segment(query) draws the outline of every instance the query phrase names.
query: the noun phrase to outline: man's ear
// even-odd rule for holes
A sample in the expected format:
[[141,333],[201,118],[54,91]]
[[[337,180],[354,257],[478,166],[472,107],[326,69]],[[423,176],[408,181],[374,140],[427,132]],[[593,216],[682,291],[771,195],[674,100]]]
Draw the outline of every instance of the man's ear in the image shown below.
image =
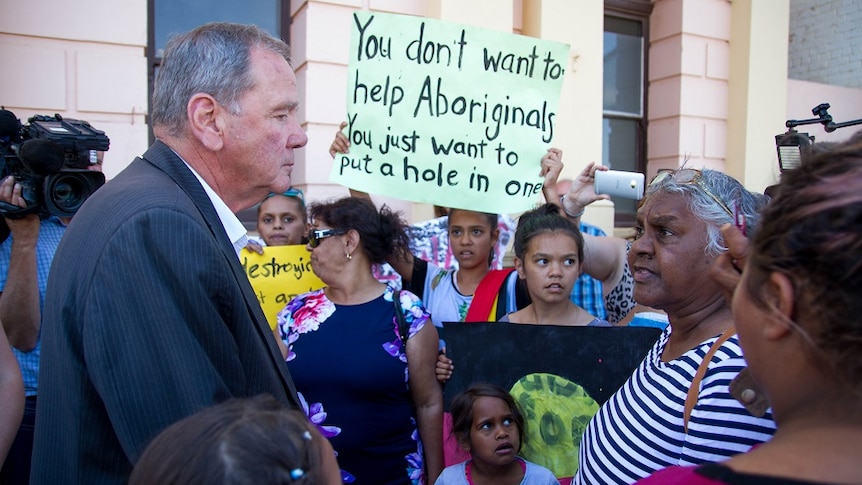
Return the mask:
[[526,276],[525,274],[525,270],[523,262],[517,257],[515,257],[513,261],[514,262],[514,266],[518,274],[519,279],[524,280]]
[[223,144],[223,137],[224,121],[222,117],[226,112],[222,106],[210,95],[205,93],[196,93],[190,99],[187,106],[187,115],[190,121],[190,130],[192,134],[203,146],[212,151],[216,151],[222,148]]
[[767,284],[768,300],[773,311],[778,313],[778,318],[768,318],[764,329],[764,335],[767,339],[774,340],[783,337],[792,330],[788,322],[792,321],[796,300],[794,287],[789,277],[785,274],[780,272],[775,271],[770,274]]

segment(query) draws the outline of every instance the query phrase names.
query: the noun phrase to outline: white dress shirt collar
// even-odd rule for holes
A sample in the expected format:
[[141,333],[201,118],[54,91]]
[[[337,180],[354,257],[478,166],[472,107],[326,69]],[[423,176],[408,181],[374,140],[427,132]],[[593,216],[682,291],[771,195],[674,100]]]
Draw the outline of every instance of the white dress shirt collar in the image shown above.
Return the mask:
[[212,203],[215,210],[224,228],[226,233],[236,252],[238,257],[240,252],[246,245],[248,241],[247,231],[245,227],[239,219],[229,208],[219,196],[200,175],[199,173],[183,160],[186,165],[197,178],[201,184]]

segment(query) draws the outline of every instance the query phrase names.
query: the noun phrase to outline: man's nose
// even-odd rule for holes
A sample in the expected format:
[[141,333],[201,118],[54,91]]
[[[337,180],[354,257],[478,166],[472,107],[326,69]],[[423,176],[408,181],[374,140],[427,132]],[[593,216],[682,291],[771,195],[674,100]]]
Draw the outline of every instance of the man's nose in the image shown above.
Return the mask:
[[294,131],[288,138],[287,146],[291,148],[299,148],[303,147],[307,144],[308,140],[307,134],[306,134],[297,121]]

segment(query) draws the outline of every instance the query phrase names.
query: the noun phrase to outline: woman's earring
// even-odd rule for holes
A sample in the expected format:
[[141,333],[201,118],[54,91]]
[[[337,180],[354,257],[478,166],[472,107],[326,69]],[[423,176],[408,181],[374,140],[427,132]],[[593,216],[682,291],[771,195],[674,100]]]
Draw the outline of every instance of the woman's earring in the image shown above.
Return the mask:
[[346,252],[345,254],[348,261],[352,260],[352,255],[350,253]]

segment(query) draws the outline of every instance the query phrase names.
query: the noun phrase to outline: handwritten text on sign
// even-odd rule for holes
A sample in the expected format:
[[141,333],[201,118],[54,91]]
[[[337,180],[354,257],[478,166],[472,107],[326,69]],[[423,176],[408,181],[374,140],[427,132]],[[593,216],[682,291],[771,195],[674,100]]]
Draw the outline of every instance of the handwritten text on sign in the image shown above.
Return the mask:
[[264,254],[260,255],[251,251],[243,250],[240,256],[242,265],[250,281],[270,325],[274,329],[277,323],[276,316],[292,298],[299,294],[321,288],[326,285],[312,272],[308,250],[302,245],[292,245],[290,246],[269,246],[264,248]]
[[347,94],[348,108],[346,134],[351,143],[350,153],[336,156],[330,179],[355,189],[415,201],[496,213],[519,212],[534,206],[541,191],[540,160],[553,140],[557,107],[569,50],[569,45],[418,17],[355,11],[352,25]]

